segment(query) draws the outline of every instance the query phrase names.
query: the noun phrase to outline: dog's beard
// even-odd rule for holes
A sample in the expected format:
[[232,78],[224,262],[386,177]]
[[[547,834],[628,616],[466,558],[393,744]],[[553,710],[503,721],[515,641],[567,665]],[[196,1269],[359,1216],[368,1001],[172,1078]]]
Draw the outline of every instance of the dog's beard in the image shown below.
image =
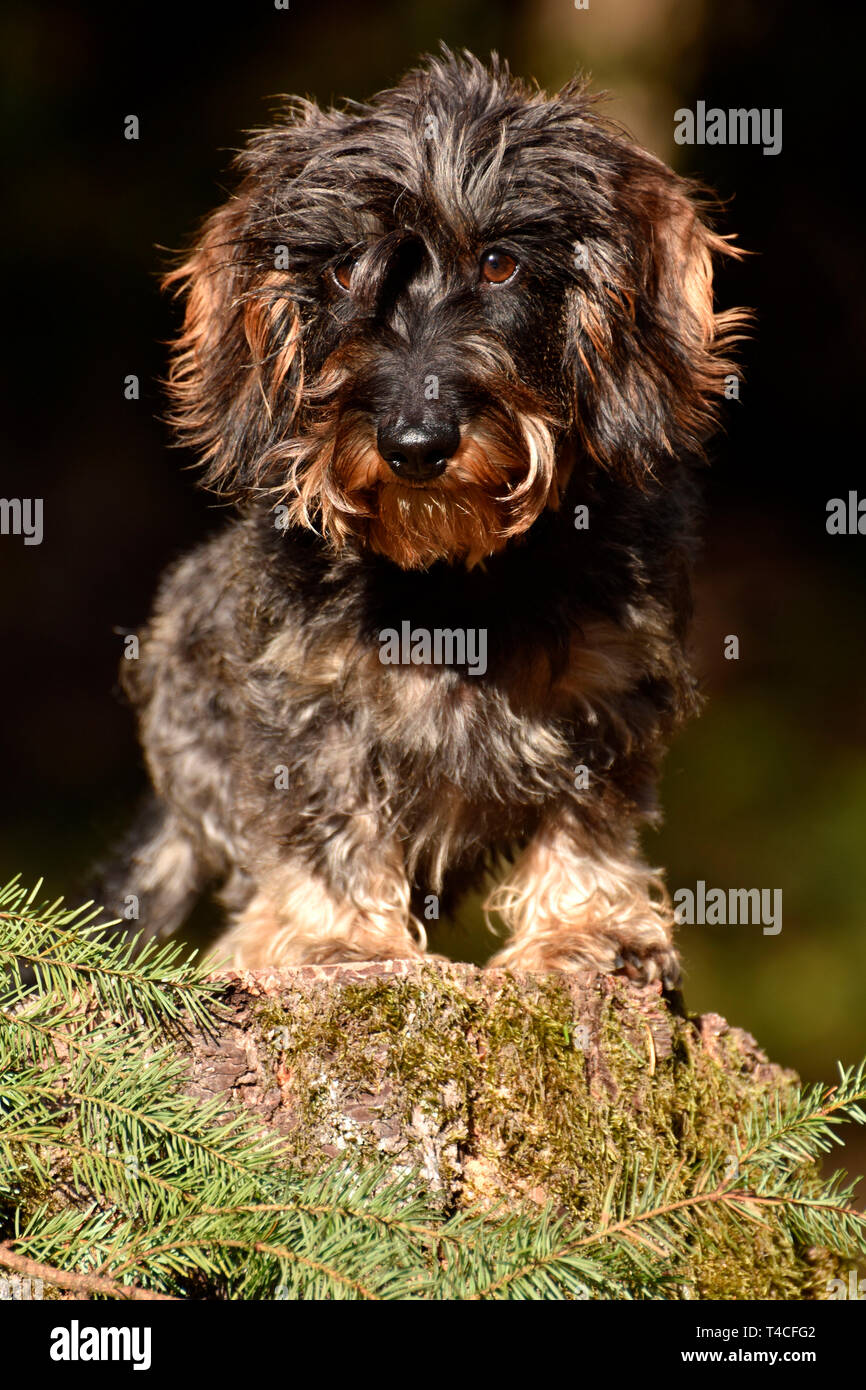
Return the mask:
[[389,558],[405,569],[426,568],[435,561],[464,562],[469,568],[503,548],[510,538],[526,531],[546,507],[559,505],[554,433],[545,415],[494,407],[479,414],[463,431],[460,445],[441,476],[428,483],[411,484],[396,477],[379,453],[369,415],[350,409],[320,419],[310,432],[291,441],[292,458],[288,486],[279,489],[291,523],[304,525],[323,533],[338,550],[353,541]]

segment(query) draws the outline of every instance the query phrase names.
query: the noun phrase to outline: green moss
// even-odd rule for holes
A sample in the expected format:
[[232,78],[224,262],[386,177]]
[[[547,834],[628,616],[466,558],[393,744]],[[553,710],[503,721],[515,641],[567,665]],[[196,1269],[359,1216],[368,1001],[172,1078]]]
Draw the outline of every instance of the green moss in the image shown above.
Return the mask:
[[395,1156],[395,1166],[422,1167],[431,1188],[450,1202],[459,1180],[459,1153],[467,1138],[465,1099],[477,1059],[471,1040],[469,1001],[446,980],[436,979],[441,988],[429,989],[426,977],[423,984],[414,979],[378,980],[312,994],[294,993],[287,1007],[268,1003],[259,1010],[258,1023],[279,1064],[279,1075],[295,1120],[288,1141],[292,1161],[306,1167],[323,1151],[331,1155],[344,1149]]
[[[755,1080],[754,1063],[734,1034],[722,1034],[711,1056],[689,1021],[672,1015],[643,1019],[626,987],[599,987],[589,996],[587,1018],[577,1017],[572,996],[562,982],[476,975],[431,965],[414,975],[318,989],[261,1005],[257,1024],[272,1050],[275,1071],[295,1117],[289,1145],[295,1163],[310,1164],[323,1150],[391,1153],[397,1167],[420,1167],[428,1185],[448,1204],[549,1201],[593,1230],[602,1220],[611,1181],[638,1157],[643,1174],[679,1172],[672,1197],[687,1197],[711,1152],[736,1155],[735,1137],[762,1093],[794,1084],[782,1073],[767,1071],[768,1081]],[[835,1271],[835,1261],[797,1248],[779,1220],[751,1224],[741,1231],[707,1217],[703,1238],[686,1252],[672,1271],[682,1298],[800,1298],[822,1288]],[[650,1025],[662,1020],[662,1057]]]

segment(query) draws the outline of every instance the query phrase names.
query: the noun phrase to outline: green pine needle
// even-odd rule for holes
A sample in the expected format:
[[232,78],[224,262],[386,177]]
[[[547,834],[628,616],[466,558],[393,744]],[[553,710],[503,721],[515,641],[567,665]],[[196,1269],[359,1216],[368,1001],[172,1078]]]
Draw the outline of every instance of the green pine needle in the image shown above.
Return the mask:
[[150,942],[136,955],[134,943],[113,937],[93,905],[36,904],[40,883],[29,893],[16,878],[0,890],[0,1238],[16,1253],[69,1273],[90,1274],[180,1297],[244,1299],[623,1299],[680,1297],[696,1251],[734,1252],[757,1227],[771,1227],[794,1248],[816,1246],[849,1260],[866,1254],[866,1219],[851,1206],[853,1186],[842,1173],[820,1180],[814,1161],[838,1144],[840,1123],[866,1124],[866,1065],[840,1070],[840,1082],[758,1102],[741,1126],[735,1172],[726,1153],[710,1154],[695,1172],[660,1172],[635,1160],[612,1175],[600,1220],[593,1230],[551,1211],[439,1211],[415,1175],[396,1176],[386,1165],[333,1164],[312,1175],[293,1172],[278,1141],[220,1099],[205,1105],[183,1094],[186,1071],[179,1043],[186,1028],[216,1029],[222,1013],[219,987],[180,946]]

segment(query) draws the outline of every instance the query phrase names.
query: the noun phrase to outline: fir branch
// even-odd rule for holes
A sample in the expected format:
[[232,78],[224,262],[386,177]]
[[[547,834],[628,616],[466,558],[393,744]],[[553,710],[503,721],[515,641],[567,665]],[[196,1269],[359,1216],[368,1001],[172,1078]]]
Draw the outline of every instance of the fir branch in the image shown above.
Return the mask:
[[[108,1297],[226,1296],[235,1298],[434,1299],[644,1298],[669,1296],[696,1248],[730,1249],[756,1226],[791,1244],[815,1244],[847,1254],[866,1251],[866,1219],[849,1205],[854,1188],[839,1174],[819,1180],[813,1161],[837,1142],[841,1122],[866,1123],[866,1065],[841,1071],[839,1084],[754,1103],[735,1140],[737,1170],[727,1176],[728,1154],[713,1151],[695,1168],[683,1159],[663,1175],[635,1160],[614,1170],[596,1223],[589,1229],[550,1211],[464,1211],[446,1218],[412,1173],[396,1178],[383,1162],[360,1170],[340,1161],[311,1176],[290,1171],[281,1143],[218,1099],[203,1105],[183,1093],[186,1074],[175,1040],[190,1024],[211,1029],[220,1015],[219,986],[173,945],[150,943],[139,953],[110,937],[90,906],[67,910],[59,900],[39,907],[17,880],[0,890],[0,980],[5,980],[0,1026],[0,1261],[18,1269],[40,1267],[57,1286]],[[21,962],[34,966],[37,987],[26,985]]]
[[88,1274],[72,1273],[41,1262],[30,1259],[15,1252],[9,1242],[0,1242],[0,1266],[11,1270],[25,1277],[38,1278],[57,1287],[75,1292],[102,1294],[113,1298],[143,1301],[174,1301],[172,1296],[160,1293],[131,1284],[124,1284],[115,1280]]
[[70,1009],[88,987],[98,1007],[128,1018],[130,999],[135,998],[136,1010],[145,1023],[163,1032],[186,1017],[204,1029],[213,1028],[218,1012],[219,983],[208,978],[208,966],[195,962],[195,952],[186,955],[180,943],[160,943],[153,939],[141,945],[139,937],[119,938],[110,934],[117,921],[97,922],[100,910],[88,902],[75,909],[64,908],[62,898],[32,909],[41,879],[29,894],[16,877],[0,891],[0,980],[5,972],[9,994],[21,993],[24,967],[34,970],[40,994],[54,994]]

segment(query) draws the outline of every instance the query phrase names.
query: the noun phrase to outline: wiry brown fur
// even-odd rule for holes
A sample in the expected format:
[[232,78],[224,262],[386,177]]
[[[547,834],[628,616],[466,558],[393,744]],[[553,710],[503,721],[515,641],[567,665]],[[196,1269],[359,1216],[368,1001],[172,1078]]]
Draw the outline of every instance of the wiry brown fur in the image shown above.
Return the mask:
[[[512,932],[498,962],[537,969],[591,965],[672,982],[678,973],[664,884],[640,859],[636,827],[655,815],[654,782],[667,736],[696,703],[684,647],[694,526],[693,474],[711,430],[743,316],[713,312],[712,257],[737,253],[703,221],[696,191],[603,118],[580,82],[551,97],[512,78],[505,67],[445,53],[366,105],[328,111],[296,101],[237,158],[240,187],[169,282],[187,301],[170,377],[178,430],[200,450],[208,486],[239,503],[241,517],[167,576],[136,661],[125,668],[156,797],[112,895],[138,901],[147,933],[173,931],[207,883],[217,884],[231,917],[223,947],[244,966],[422,954],[424,904],[434,894],[446,905],[494,869],[503,879],[488,901]],[[411,628],[486,633],[486,669],[382,664],[382,632]],[[589,529],[575,529],[577,508],[588,508]]]

